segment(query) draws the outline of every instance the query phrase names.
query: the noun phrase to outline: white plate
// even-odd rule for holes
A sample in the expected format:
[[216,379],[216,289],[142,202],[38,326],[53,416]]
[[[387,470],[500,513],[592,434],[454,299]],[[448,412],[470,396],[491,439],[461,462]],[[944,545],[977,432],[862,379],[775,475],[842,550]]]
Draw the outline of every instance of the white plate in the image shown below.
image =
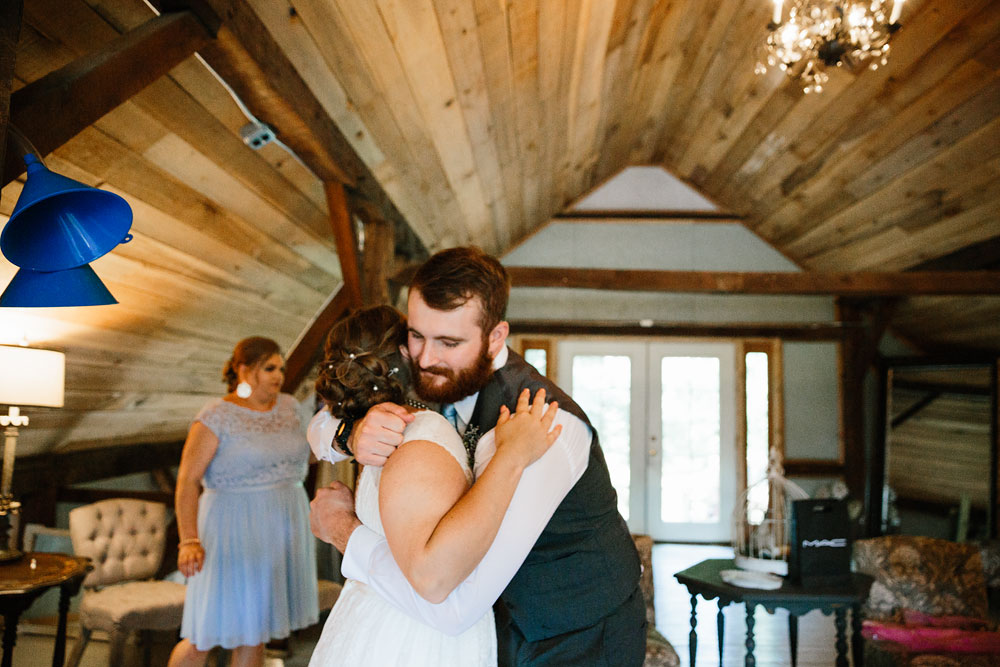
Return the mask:
[[721,578],[728,584],[745,588],[750,588],[771,590],[780,588],[783,582],[782,578],[774,574],[736,569],[729,569],[720,571]]

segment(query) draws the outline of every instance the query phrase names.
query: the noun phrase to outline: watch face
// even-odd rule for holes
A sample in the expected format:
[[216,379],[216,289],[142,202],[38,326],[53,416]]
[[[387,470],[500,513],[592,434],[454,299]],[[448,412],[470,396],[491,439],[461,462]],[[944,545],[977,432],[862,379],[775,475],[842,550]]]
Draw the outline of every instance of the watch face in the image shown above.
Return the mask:
[[339,425],[335,434],[335,439],[340,445],[344,445],[350,432],[350,425],[349,421],[345,419]]

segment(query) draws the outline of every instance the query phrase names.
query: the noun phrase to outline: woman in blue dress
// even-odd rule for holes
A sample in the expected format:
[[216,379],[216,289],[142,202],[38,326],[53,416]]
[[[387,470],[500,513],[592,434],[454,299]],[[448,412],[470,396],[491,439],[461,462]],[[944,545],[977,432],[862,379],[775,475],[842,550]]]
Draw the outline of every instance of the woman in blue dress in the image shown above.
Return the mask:
[[181,638],[170,657],[170,667],[203,665],[211,648],[218,646],[232,650],[232,666],[259,666],[264,663],[264,646],[269,639],[287,637],[292,631],[318,622],[314,544],[308,525],[309,501],[302,485],[309,453],[293,397],[280,392],[284,377],[284,362],[275,341],[254,336],[238,343],[222,374],[229,391],[224,397],[211,400],[197,415],[185,442],[178,474],[175,504],[180,538],[178,568],[188,579]]

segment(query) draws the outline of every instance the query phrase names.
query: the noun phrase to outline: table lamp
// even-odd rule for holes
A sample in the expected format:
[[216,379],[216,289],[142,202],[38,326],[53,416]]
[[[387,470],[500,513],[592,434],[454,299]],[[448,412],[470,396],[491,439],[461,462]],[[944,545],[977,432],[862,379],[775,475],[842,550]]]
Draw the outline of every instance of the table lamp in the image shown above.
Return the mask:
[[4,428],[4,444],[2,466],[0,473],[0,562],[15,560],[23,554],[16,548],[20,519],[20,503],[13,499],[12,482],[19,427],[28,425],[30,419],[20,413],[20,406],[35,406],[62,407],[64,398],[65,354],[59,352],[25,347],[0,345],[0,404],[8,405],[8,414],[0,416],[0,423]]

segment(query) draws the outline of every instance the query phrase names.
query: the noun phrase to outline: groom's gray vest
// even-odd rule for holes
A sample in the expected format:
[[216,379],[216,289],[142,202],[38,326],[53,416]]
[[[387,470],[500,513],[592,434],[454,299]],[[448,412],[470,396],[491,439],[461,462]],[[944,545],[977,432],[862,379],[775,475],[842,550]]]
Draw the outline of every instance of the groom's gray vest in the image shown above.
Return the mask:
[[[501,597],[510,617],[528,641],[537,641],[594,625],[621,605],[636,589],[640,574],[640,561],[628,529],[617,509],[617,501],[596,432],[591,428],[593,435],[587,469],[562,502]],[[495,426],[501,404],[514,411],[519,393],[529,387],[533,395],[540,388],[546,388],[547,400],[558,400],[560,408],[576,416],[589,425],[587,417],[571,398],[539,373],[512,350],[507,363],[494,373],[480,393],[468,428],[477,427],[482,434]],[[503,631],[501,616],[498,612],[498,631]]]

